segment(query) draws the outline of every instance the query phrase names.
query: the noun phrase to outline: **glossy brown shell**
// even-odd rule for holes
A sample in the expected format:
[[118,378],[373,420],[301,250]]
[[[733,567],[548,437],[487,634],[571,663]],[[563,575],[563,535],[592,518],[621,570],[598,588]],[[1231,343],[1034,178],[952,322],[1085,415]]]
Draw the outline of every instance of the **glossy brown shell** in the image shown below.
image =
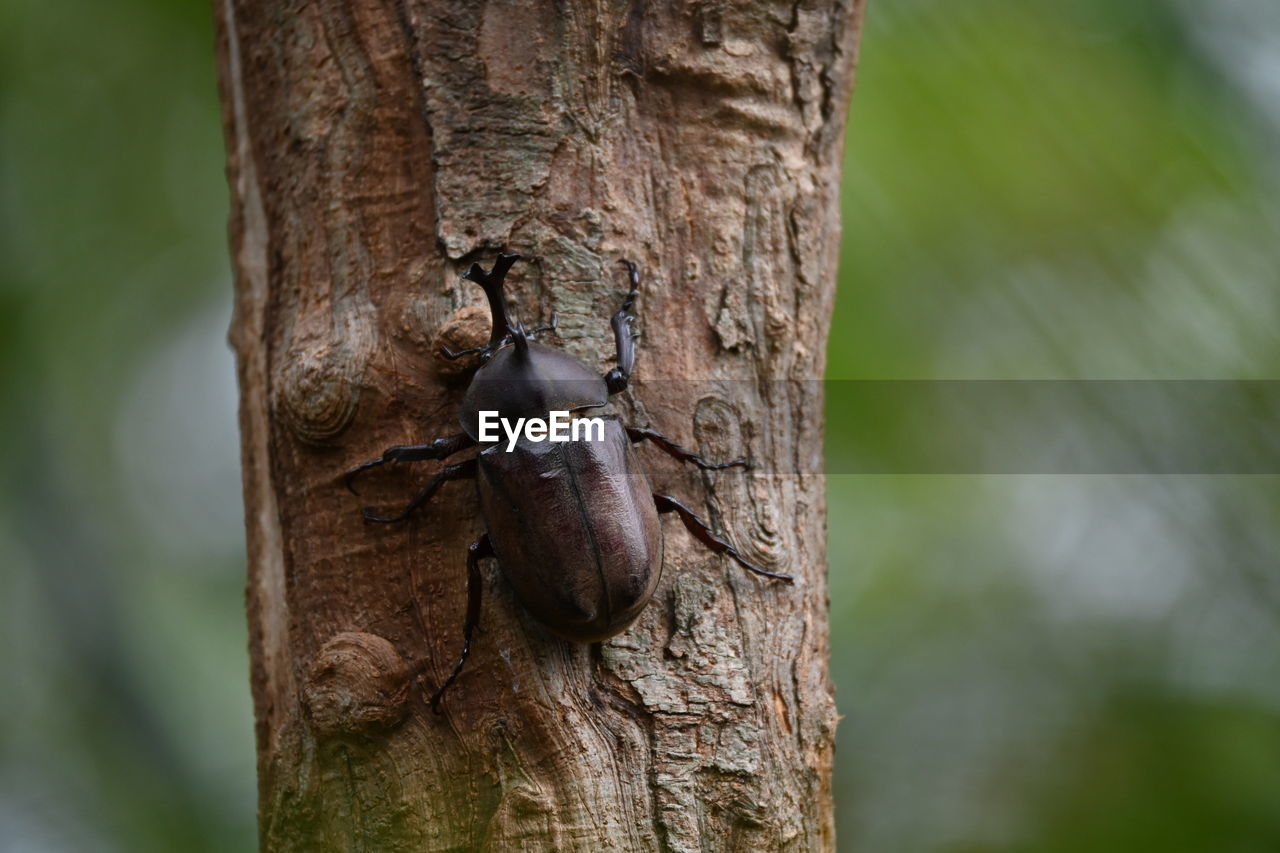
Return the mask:
[[556,443],[520,441],[509,453],[504,443],[486,448],[479,455],[478,491],[491,542],[502,570],[523,606],[552,632],[579,643],[597,641],[624,631],[638,616],[652,596],[661,576],[662,537],[650,487],[620,423],[606,416],[604,440]]

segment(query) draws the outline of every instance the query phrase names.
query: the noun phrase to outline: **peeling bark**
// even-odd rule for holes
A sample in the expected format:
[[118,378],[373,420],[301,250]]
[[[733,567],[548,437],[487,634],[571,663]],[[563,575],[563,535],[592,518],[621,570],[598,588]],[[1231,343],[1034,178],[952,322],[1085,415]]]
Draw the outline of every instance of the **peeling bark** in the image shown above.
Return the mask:
[[[237,295],[231,338],[238,356],[249,567],[247,590],[259,761],[262,850],[808,850],[833,848],[830,779],[836,714],[828,681],[821,418],[821,378],[835,274],[841,146],[861,0],[621,3],[478,0],[216,0],[233,216],[230,227]],[[633,628],[605,643],[579,646],[556,639],[521,611],[492,560],[485,565],[484,614],[469,664],[434,717],[424,701],[449,673],[461,645],[466,546],[483,528],[473,487],[455,482],[419,518],[392,528],[365,526],[339,474],[387,446],[455,432],[461,377],[435,353],[486,332],[474,308],[482,296],[459,273],[501,247],[531,258],[509,280],[516,309],[527,322],[558,312],[560,345],[604,372],[613,348],[606,321],[626,289],[616,259],[634,258],[644,271],[637,387],[618,404],[628,421],[657,428],[714,459],[746,454],[768,462],[755,470],[696,474],[641,448],[654,485],[704,507],[752,562],[798,576],[794,588],[767,583],[698,548],[673,521],[665,522],[665,572],[655,600]],[[387,507],[408,499],[430,465],[400,465],[369,478],[365,500]]]

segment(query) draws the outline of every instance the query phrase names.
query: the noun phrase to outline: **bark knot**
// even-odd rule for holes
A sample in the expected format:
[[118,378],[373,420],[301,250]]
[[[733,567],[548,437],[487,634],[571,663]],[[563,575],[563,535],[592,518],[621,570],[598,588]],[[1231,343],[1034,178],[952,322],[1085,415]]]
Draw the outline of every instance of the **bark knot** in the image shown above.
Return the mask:
[[368,633],[344,632],[335,635],[321,648],[308,673],[303,698],[313,730],[320,735],[335,736],[371,733],[393,727],[403,719],[407,710],[409,686],[409,672],[404,660],[388,640]]
[[452,360],[445,357],[444,350],[458,352],[482,345],[489,339],[491,327],[490,312],[486,306],[470,305],[461,308],[452,314],[436,335],[431,346],[432,356],[437,375],[446,383],[459,381],[476,370],[481,365],[481,355],[477,353]]
[[317,347],[302,345],[292,347],[282,372],[281,401],[283,419],[295,436],[305,444],[322,445],[340,435],[353,420],[361,393],[360,381],[365,359],[354,357],[346,346],[325,344]]

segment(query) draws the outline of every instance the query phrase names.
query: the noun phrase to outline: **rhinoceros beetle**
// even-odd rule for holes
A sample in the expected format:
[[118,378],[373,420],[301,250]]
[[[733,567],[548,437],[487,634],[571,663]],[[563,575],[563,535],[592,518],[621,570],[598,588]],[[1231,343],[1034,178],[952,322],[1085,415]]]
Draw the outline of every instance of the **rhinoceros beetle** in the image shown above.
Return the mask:
[[625,426],[614,416],[605,416],[602,440],[562,442],[534,441],[522,435],[511,449],[481,439],[480,412],[497,411],[502,418],[543,417],[554,411],[577,412],[602,406],[627,387],[635,359],[634,306],[640,283],[637,265],[624,259],[631,287],[620,310],[612,318],[617,364],[602,377],[568,353],[531,341],[532,333],[510,318],[503,290],[505,277],[520,255],[500,253],[491,271],[473,264],[463,277],[483,287],[493,320],[489,343],[461,352],[443,352],[449,359],[476,352],[484,359],[465,392],[459,419],[463,432],[422,444],[390,447],[380,457],[351,468],[345,475],[348,488],[361,472],[389,463],[442,459],[480,444],[476,457],[444,467],[399,514],[385,516],[364,508],[366,522],[401,522],[429,501],[446,481],[475,479],[487,531],[468,547],[468,601],[461,654],[452,672],[430,700],[438,714],[441,698],[465,665],[480,615],[481,591],[480,559],[495,558],[522,605],[551,632],[570,641],[595,643],[630,627],[653,596],[660,577],[663,553],[659,514],[675,513],[698,542],[755,573],[791,583],[790,575],[768,571],[750,562],[687,506],[671,496],[653,492],[631,444],[646,440],[674,458],[711,471],[747,464],[745,458],[714,464],[651,429]]

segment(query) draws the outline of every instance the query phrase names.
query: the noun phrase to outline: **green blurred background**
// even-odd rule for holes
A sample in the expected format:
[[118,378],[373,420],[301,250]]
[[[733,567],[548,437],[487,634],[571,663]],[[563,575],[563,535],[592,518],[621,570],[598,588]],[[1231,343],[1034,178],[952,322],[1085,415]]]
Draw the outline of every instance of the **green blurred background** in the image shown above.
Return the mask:
[[[165,0],[2,0],[0,10],[0,650],[0,851],[232,851],[253,849],[255,777],[242,598],[243,557],[232,357],[224,344],[231,292],[225,237],[227,201],[208,7]],[[838,474],[829,477],[833,667],[841,713],[836,781],[841,849],[874,851],[1280,851],[1280,497],[1275,476],[959,476]],[[871,0],[848,139],[841,277],[829,379],[1278,379],[1280,371],[1280,5],[1272,0]],[[858,410],[856,399],[835,394],[828,416],[831,459],[861,459],[868,430],[895,435],[898,414]]]

